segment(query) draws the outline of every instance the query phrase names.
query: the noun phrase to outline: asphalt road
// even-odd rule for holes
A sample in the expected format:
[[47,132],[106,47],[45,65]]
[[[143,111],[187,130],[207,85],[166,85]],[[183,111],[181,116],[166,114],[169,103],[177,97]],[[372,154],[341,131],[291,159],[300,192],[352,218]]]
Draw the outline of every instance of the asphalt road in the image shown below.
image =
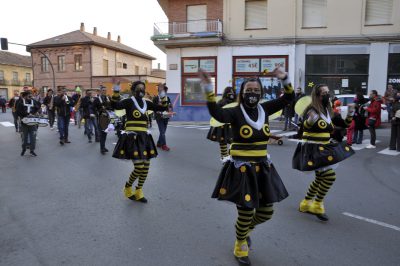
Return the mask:
[[[151,161],[150,173],[143,191],[150,202],[144,204],[127,200],[123,197],[122,188],[132,168],[132,162],[114,159],[109,155],[100,155],[98,143],[88,143],[82,131],[71,125],[70,132],[71,144],[59,146],[57,132],[46,128],[39,128],[37,151],[38,157],[20,156],[20,137],[4,121],[12,122],[10,114],[0,114],[0,265],[139,265],[143,266],[168,265],[188,265],[211,266],[236,265],[232,252],[235,235],[233,226],[236,218],[236,210],[234,205],[214,200],[210,196],[220,169],[218,145],[206,140],[206,126],[176,124],[168,128],[167,137],[171,152],[160,151],[159,157]],[[329,223],[322,223],[313,216],[297,212],[298,205],[313,178],[291,169],[291,159],[296,143],[285,139],[283,146],[269,145],[269,152],[290,194],[289,198],[275,205],[275,213],[272,220],[258,227],[252,234],[253,246],[250,254],[253,265],[400,265],[400,155],[389,155],[378,153],[387,147],[389,133],[388,129],[378,130],[379,147],[375,150],[360,148],[354,156],[343,162],[337,170],[337,179],[326,199],[325,206],[330,217]],[[107,145],[110,151],[117,137],[109,134]],[[152,132],[156,140],[158,134],[156,125]]]

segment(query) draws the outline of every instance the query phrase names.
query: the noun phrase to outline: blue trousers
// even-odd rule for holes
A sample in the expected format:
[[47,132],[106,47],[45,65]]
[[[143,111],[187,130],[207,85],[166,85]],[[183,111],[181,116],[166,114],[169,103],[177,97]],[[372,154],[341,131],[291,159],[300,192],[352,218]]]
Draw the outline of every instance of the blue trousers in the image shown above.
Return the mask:
[[159,130],[160,133],[159,136],[157,143],[159,145],[166,145],[166,139],[165,134],[166,132],[169,119],[166,119],[162,118],[160,119],[156,119],[156,120]]

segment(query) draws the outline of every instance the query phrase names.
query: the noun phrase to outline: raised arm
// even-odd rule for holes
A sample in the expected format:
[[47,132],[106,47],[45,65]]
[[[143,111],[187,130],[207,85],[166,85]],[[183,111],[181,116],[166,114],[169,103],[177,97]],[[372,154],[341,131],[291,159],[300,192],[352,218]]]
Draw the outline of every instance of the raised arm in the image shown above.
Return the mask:
[[262,103],[261,105],[268,114],[273,114],[282,109],[287,105],[294,101],[294,91],[291,83],[288,77],[288,74],[281,68],[276,68],[274,71],[275,76],[279,79],[280,79],[282,84],[284,87],[284,96],[280,97],[277,99]]

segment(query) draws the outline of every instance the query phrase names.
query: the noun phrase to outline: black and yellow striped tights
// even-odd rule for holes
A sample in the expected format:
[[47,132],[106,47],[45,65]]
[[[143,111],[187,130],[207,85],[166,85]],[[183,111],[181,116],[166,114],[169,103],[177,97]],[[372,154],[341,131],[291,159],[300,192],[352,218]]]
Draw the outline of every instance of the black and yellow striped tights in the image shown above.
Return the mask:
[[221,143],[220,141],[220,155],[222,160],[225,157],[229,156],[228,148],[228,144],[224,143]]
[[265,222],[271,219],[273,214],[273,204],[267,204],[264,206],[262,206],[256,209],[246,208],[237,205],[238,216],[235,227],[236,227],[236,237],[238,241],[245,241],[249,234],[255,227],[255,226]]
[[136,188],[139,189],[141,189],[147,177],[149,171],[150,161],[148,160],[143,160],[145,161],[135,162],[134,163],[134,169],[130,175],[129,177],[129,181],[127,182],[127,186],[132,186],[134,182],[138,177],[139,179],[138,184]]
[[315,201],[320,202],[324,201],[323,200],[330,188],[333,184],[336,178],[336,174],[335,174],[334,170],[330,169],[323,171],[315,171],[316,176],[315,180],[311,183],[309,189],[305,198],[307,200],[312,200],[315,196]]

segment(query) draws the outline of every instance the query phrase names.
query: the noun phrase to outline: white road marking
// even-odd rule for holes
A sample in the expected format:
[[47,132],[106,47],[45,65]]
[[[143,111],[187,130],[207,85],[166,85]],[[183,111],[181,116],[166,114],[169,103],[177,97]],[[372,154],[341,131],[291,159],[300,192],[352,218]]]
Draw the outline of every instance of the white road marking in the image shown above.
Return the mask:
[[14,124],[6,121],[7,122],[0,122],[0,124],[4,126],[5,127],[14,127]]
[[275,133],[283,131],[281,130],[270,130],[270,133],[274,134]]
[[209,126],[205,127],[206,126],[185,126],[184,128],[189,129],[193,129],[208,128],[209,130]]
[[364,221],[374,224],[389,228],[398,231],[400,231],[400,227],[399,227],[382,222],[372,219],[360,216],[346,212],[341,213],[346,216],[350,217]]
[[290,136],[295,135],[298,133],[296,132],[287,132],[278,134],[276,135],[280,137],[286,136]]
[[380,154],[395,156],[399,155],[400,153],[400,152],[398,152],[394,150],[389,150],[389,148],[387,148],[383,150],[378,152]]

